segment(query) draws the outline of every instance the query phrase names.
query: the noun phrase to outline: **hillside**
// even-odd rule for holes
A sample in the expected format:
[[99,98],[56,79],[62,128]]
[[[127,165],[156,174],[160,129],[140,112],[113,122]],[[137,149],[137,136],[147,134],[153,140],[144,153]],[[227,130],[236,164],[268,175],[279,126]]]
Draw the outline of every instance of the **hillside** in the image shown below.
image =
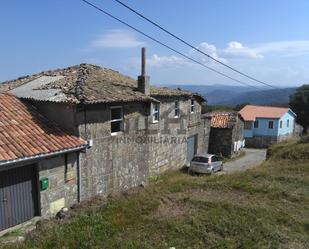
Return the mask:
[[209,105],[221,105],[236,106],[237,104],[248,103],[252,104],[269,105],[279,105],[286,106],[289,101],[289,96],[295,92],[297,88],[268,89],[255,90],[255,89],[248,87],[225,85],[209,85],[205,86],[195,85],[170,85],[170,87],[178,87],[200,93],[202,95],[206,97]]
[[257,91],[241,93],[237,94],[231,98],[227,98],[213,101],[213,104],[217,104],[233,106],[243,103],[257,104],[264,105],[278,105],[287,106],[289,102],[289,96],[295,93],[296,89],[297,88],[287,88],[283,89],[277,89],[261,91]]
[[111,196],[107,199],[103,198],[98,198],[92,202],[84,203],[70,211],[70,218],[65,220],[45,222],[41,225],[40,229],[32,234],[21,244],[6,246],[0,243],[0,247],[5,248],[108,248],[120,248],[124,249],[135,248],[151,248],[158,249],[174,247],[178,249],[183,248],[240,248],[247,249],[284,248],[302,249],[309,248],[309,145],[308,140],[300,141],[289,141],[273,146],[270,159],[255,169],[229,175],[192,176],[180,171],[170,172],[152,180],[150,186],[129,191],[119,196]]

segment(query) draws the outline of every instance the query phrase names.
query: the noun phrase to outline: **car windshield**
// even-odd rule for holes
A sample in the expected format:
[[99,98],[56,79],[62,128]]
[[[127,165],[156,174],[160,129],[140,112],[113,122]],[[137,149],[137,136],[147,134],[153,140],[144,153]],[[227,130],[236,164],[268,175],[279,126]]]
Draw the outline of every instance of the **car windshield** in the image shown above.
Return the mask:
[[195,162],[208,163],[208,158],[207,157],[197,156],[193,158],[192,161]]

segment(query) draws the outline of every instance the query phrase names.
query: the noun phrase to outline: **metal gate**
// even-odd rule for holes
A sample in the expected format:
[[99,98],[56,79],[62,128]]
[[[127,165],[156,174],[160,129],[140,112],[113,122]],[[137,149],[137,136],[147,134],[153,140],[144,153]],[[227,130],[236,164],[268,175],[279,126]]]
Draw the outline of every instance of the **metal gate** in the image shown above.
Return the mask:
[[197,135],[194,135],[187,138],[187,163],[190,163],[197,151]]
[[0,172],[0,230],[8,228],[24,222],[32,218],[36,215],[37,206],[36,195],[37,197],[36,188],[36,182],[35,178],[36,174],[34,165],[31,165]]

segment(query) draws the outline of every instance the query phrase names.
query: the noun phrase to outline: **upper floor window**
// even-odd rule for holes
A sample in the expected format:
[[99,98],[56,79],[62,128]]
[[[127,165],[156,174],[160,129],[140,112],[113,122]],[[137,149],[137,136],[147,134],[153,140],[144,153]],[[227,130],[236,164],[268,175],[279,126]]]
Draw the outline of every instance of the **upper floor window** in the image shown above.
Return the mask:
[[111,121],[110,119],[111,127],[111,135],[114,135],[123,130],[123,112],[122,107],[111,107],[110,111]]
[[152,106],[152,122],[154,122],[154,123],[159,121],[160,111],[160,107],[158,103],[153,103]]
[[174,116],[175,118],[179,118],[180,114],[179,105],[179,101],[175,101],[175,105]]
[[283,125],[283,121],[280,121],[280,127],[281,129]]
[[194,99],[191,99],[190,104],[190,112],[193,113],[195,112],[195,103]]
[[274,124],[273,121],[269,121],[268,126],[269,129],[273,129],[274,128]]
[[289,127],[289,122],[290,120],[288,118],[287,123],[287,127]]
[[248,121],[245,121],[244,125],[244,129],[249,130],[253,129],[252,128],[252,122]]
[[254,128],[259,128],[259,121],[257,119],[254,123]]

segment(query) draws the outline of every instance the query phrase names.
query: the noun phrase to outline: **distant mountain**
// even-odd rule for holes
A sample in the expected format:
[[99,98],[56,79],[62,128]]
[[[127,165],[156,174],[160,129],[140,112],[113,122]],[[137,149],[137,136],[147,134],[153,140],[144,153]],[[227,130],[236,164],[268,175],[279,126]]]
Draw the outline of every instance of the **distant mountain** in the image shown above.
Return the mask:
[[264,88],[259,91],[249,87],[236,86],[226,85],[205,85],[207,86],[199,85],[167,85],[170,87],[178,87],[182,89],[190,90],[194,92],[197,92],[204,96],[207,100],[209,105],[221,105],[234,106],[238,104],[246,103],[264,105],[287,105],[289,102],[289,96],[295,93],[296,88],[290,88],[272,89],[268,90]]
[[223,105],[234,106],[238,104],[245,103],[255,104],[262,105],[278,105],[287,106],[289,102],[289,96],[295,93],[296,89],[297,88],[286,88],[282,89],[276,89],[260,91],[253,91],[244,93],[240,93],[235,96],[229,98],[224,100],[221,100],[213,101],[213,104],[218,104]]

